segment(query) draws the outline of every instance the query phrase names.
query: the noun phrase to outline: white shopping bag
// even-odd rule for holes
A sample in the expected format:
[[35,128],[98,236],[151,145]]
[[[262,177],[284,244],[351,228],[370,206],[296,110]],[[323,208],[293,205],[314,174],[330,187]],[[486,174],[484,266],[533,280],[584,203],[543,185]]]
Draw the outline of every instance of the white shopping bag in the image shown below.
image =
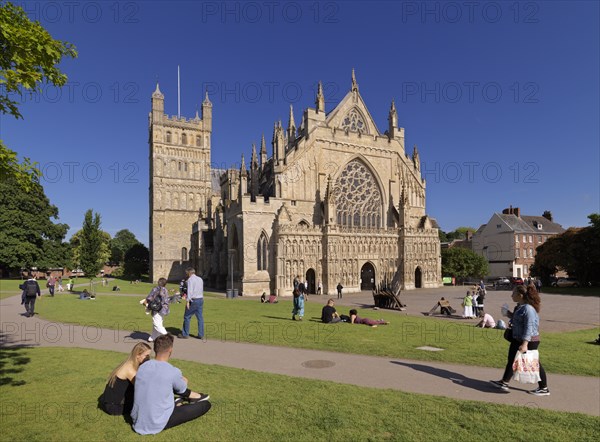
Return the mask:
[[513,370],[514,372],[513,379],[518,382],[526,384],[533,384],[538,382],[541,380],[539,372],[539,354],[538,350],[529,350],[525,353],[517,352],[513,364]]

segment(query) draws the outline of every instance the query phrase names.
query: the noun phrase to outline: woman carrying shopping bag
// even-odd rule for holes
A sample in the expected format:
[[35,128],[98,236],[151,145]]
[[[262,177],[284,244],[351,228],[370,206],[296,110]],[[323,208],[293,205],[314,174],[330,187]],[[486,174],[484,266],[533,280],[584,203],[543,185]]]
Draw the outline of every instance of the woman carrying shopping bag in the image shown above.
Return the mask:
[[[539,333],[539,318],[538,313],[540,309],[541,302],[540,297],[534,285],[531,284],[527,286],[521,285],[516,286],[512,294],[512,300],[518,304],[513,313],[507,312],[512,319],[512,337],[508,353],[507,363],[503,377],[500,381],[491,381],[492,384],[504,391],[509,391],[508,383],[514,375],[513,364],[518,352],[525,353],[529,350],[537,350],[540,342]],[[545,371],[540,362],[539,367],[540,380],[538,383],[538,388],[528,393],[538,396],[549,396],[550,392],[547,385],[547,380]]]

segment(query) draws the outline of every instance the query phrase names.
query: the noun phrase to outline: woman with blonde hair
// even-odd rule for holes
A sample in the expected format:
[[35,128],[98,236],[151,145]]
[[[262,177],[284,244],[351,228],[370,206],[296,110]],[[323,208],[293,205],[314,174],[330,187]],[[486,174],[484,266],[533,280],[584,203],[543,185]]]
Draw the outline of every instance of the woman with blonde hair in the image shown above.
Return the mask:
[[139,342],[133,348],[128,358],[113,370],[107,381],[104,392],[100,398],[100,406],[102,410],[111,415],[129,415],[133,406],[135,377],[139,366],[150,358],[151,346],[144,342]]
[[[509,391],[508,383],[513,376],[513,362],[518,351],[524,353],[530,350],[537,350],[540,343],[539,328],[539,314],[541,303],[541,299],[534,285],[531,284],[527,286],[523,285],[519,285],[514,288],[512,295],[512,300],[518,304],[513,312],[508,311],[508,316],[511,317],[512,330],[506,368],[502,379],[498,381],[491,381],[492,384],[504,391]],[[528,393],[538,396],[549,396],[550,392],[547,385],[547,379],[545,371],[540,362],[539,366],[540,378],[541,379],[538,383],[538,388]]]

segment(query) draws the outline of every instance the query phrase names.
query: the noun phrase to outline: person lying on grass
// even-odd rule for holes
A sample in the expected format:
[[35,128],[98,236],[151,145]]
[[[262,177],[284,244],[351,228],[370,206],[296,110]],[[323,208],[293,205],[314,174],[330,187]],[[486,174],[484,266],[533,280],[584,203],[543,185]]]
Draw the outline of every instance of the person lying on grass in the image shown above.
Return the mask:
[[111,415],[130,415],[133,406],[135,378],[139,367],[150,358],[151,346],[144,342],[140,342],[134,346],[128,358],[117,367],[113,371],[109,377],[103,393],[99,400],[101,409]]
[[357,315],[357,309],[352,309],[349,311],[350,321],[353,324],[363,324],[368,325],[372,327],[376,327],[379,325],[388,325],[390,321],[386,321],[382,319],[376,320],[371,319],[367,318],[362,318]]
[[[169,363],[173,348],[174,337],[170,334],[165,334],[157,337],[154,341],[155,360],[151,360],[143,364],[139,369],[136,377],[133,408],[131,414],[133,423],[132,428],[139,434],[156,434],[164,430],[200,417],[210,410],[212,404],[208,401],[209,395],[193,392],[187,388],[188,381],[182,374],[180,370]],[[175,401],[174,392],[181,396]],[[184,399],[188,403],[183,403]]]

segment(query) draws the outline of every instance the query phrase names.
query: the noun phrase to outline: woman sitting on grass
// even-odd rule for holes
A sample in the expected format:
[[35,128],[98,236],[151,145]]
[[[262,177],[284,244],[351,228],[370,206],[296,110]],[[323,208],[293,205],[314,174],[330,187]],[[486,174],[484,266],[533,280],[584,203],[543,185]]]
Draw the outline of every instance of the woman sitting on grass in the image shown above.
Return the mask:
[[372,327],[376,327],[379,325],[388,325],[390,321],[386,321],[382,319],[378,320],[375,320],[367,318],[362,318],[357,315],[357,309],[353,309],[349,311],[350,319],[351,324],[363,324],[368,325]]
[[134,394],[134,383],[138,368],[144,362],[150,359],[151,349],[150,345],[144,342],[140,342],[134,346],[128,358],[116,368],[112,372],[106,384],[104,392],[100,398],[100,406],[102,410],[111,415],[130,415],[133,406]]

